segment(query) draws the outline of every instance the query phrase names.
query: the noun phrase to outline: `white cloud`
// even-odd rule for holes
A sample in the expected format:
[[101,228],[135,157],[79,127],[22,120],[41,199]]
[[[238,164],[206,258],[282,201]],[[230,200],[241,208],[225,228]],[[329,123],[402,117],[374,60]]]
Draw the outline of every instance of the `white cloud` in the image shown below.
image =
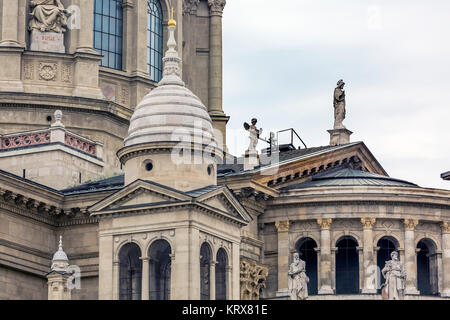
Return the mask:
[[[342,77],[347,82],[347,113],[346,126],[354,132],[353,141],[363,140],[391,176],[405,179],[424,186],[450,189],[449,183],[440,179],[439,174],[450,169],[450,130],[448,123],[450,116],[450,43],[448,39],[450,27],[450,0],[422,1],[359,0],[342,2],[331,0],[291,0],[277,1],[244,0],[228,2],[224,15],[224,105],[226,113],[231,115],[230,129],[242,130],[242,123],[255,116],[264,128],[296,128],[309,146],[328,144],[328,130],[332,124],[331,96],[336,81]],[[243,152],[245,145],[241,144],[237,149]]]

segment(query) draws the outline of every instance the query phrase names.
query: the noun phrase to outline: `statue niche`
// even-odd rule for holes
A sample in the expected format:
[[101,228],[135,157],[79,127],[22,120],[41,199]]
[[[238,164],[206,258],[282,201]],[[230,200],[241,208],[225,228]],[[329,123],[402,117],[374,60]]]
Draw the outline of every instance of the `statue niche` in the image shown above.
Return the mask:
[[67,19],[71,14],[65,9],[60,0],[30,0],[30,9],[31,9],[29,25],[28,27],[31,32],[31,44],[30,49],[34,51],[41,51],[65,53],[64,40],[64,34],[67,30]]

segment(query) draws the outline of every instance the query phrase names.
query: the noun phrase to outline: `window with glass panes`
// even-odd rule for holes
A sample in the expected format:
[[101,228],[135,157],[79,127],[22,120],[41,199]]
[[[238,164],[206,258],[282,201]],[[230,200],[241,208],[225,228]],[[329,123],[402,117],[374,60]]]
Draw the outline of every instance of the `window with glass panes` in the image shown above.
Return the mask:
[[122,70],[122,52],[123,30],[123,17],[122,0],[95,0],[94,9],[94,47],[103,57],[100,63],[101,66]]
[[162,79],[162,68],[163,46],[163,21],[162,8],[159,0],[148,0],[148,25],[147,32],[148,36],[147,49],[148,55],[147,59],[148,69],[150,76],[151,80],[158,82]]

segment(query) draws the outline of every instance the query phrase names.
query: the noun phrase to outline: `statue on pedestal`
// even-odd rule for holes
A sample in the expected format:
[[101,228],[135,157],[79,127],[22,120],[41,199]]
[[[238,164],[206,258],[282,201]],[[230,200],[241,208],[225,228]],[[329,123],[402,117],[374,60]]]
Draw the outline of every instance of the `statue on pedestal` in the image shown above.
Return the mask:
[[256,117],[251,120],[251,125],[245,122],[244,125],[245,130],[249,131],[250,135],[249,137],[250,141],[249,147],[246,152],[246,153],[250,153],[255,154],[256,152],[256,147],[258,143],[259,138],[262,133],[262,128],[258,129],[257,129],[256,125],[257,121]]
[[288,287],[290,295],[290,300],[306,300],[308,297],[308,291],[307,284],[309,280],[308,276],[306,275],[305,262],[300,259],[299,253],[294,253],[293,256],[294,261],[291,263],[290,268],[288,274]]
[[384,268],[381,270],[383,276],[386,279],[384,284],[381,286],[382,290],[382,295],[383,299],[388,300],[404,300],[404,294],[406,277],[406,273],[403,264],[399,261],[398,252],[394,250],[391,254],[391,260],[387,261]]
[[49,32],[62,33],[66,32],[67,22],[67,17],[69,16],[69,12],[65,9],[60,0],[31,0],[30,5],[33,9],[31,13],[31,18],[29,24],[29,30],[37,30],[41,32]]
[[337,86],[334,91],[334,103],[333,101],[334,109],[334,119],[335,117],[334,125],[334,129],[344,129],[345,127],[342,122],[345,118],[346,112],[345,107],[346,103],[345,98],[345,93],[344,88],[343,90],[345,84],[343,80],[342,79],[337,82]]

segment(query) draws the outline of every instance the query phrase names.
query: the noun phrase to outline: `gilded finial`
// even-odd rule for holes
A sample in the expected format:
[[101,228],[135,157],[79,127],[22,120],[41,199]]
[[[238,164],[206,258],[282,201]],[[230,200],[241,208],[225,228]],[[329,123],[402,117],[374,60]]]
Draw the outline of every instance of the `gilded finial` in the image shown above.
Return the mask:
[[176,27],[176,21],[174,19],[174,9],[172,6],[171,11],[171,18],[168,22],[168,26],[171,27]]

